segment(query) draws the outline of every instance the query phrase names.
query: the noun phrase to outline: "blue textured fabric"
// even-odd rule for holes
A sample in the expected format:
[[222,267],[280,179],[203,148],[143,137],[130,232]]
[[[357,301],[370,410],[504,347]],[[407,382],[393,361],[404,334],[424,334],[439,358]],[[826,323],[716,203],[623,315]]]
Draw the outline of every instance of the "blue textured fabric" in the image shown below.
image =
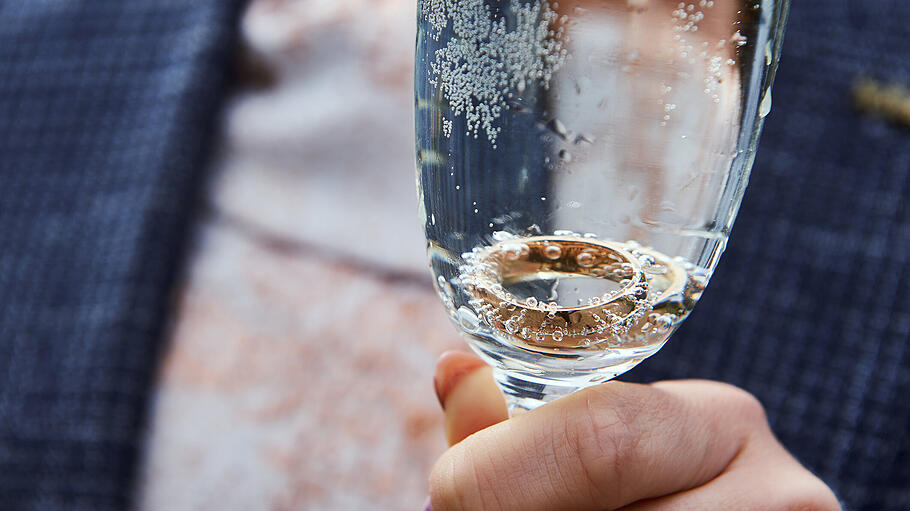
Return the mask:
[[899,0],[803,1],[794,1],[774,93],[774,107],[766,123],[752,177],[728,248],[700,304],[663,350],[625,377],[640,381],[698,376],[727,381],[751,390],[766,406],[773,429],[796,457],[834,488],[849,510],[910,510],[910,301],[904,296],[910,289],[910,129],[853,109],[850,88],[864,75],[910,87],[910,2]]
[[0,1],[0,509],[106,510],[127,508],[137,456],[137,444],[165,318],[167,298],[177,266],[189,208],[222,91],[240,4],[234,0],[67,0]]

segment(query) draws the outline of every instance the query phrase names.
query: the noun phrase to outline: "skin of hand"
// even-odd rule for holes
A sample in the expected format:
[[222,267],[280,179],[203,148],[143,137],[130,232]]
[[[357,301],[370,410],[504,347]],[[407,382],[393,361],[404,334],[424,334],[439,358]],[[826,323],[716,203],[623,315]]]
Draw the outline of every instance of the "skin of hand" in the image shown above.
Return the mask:
[[727,384],[697,380],[660,382],[648,385],[611,382],[588,388],[507,420],[506,406],[493,380],[490,369],[472,354],[449,352],[440,357],[435,376],[436,390],[445,412],[445,429],[450,448],[435,464],[429,480],[432,511],[658,511],[713,510],[760,511],[832,511],[842,509],[832,491],[791,456],[771,433],[762,405],[749,393]]

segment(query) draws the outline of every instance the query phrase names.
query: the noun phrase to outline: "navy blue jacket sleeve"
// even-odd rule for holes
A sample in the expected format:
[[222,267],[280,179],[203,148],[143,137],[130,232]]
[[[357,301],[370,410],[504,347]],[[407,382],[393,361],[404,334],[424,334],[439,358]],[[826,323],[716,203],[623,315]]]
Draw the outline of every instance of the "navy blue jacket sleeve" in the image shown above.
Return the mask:
[[127,508],[137,459],[137,443],[165,323],[166,305],[180,257],[188,216],[224,88],[241,2],[233,0],[71,1],[0,1],[0,509],[108,510]]

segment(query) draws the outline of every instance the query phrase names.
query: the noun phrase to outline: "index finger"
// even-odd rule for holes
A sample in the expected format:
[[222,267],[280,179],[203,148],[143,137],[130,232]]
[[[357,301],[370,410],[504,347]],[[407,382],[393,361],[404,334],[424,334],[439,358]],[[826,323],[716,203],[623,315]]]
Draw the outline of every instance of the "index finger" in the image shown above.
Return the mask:
[[434,511],[536,511],[616,509],[639,500],[657,497],[700,486],[720,474],[739,453],[751,435],[768,428],[760,404],[747,393],[729,385],[703,381],[681,381],[647,385],[612,382],[582,391],[477,433],[447,451],[437,463],[431,475],[431,494]]

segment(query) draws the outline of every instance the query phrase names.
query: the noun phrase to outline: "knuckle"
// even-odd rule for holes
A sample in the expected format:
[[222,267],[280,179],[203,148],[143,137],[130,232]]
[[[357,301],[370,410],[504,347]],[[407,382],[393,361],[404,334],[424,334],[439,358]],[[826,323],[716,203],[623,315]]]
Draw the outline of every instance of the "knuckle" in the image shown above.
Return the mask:
[[718,387],[723,397],[722,404],[732,412],[737,414],[745,423],[751,426],[757,426],[762,428],[767,427],[768,422],[766,413],[764,408],[760,401],[752,394],[747,391],[735,386],[718,382]]
[[622,488],[622,475],[631,463],[636,461],[639,445],[642,440],[642,429],[638,426],[643,409],[642,404],[617,394],[604,395],[592,392],[585,401],[582,413],[568,419],[567,431],[570,436],[570,442],[577,454],[576,461],[588,487],[598,495],[613,488]]
[[833,492],[820,480],[813,476],[811,483],[804,484],[789,495],[788,501],[786,507],[786,511],[841,511],[842,508]]
[[475,480],[476,468],[469,457],[459,455],[450,448],[437,462],[432,469],[429,480],[429,495],[435,511],[466,511],[474,508],[473,501],[474,492],[465,486]]

